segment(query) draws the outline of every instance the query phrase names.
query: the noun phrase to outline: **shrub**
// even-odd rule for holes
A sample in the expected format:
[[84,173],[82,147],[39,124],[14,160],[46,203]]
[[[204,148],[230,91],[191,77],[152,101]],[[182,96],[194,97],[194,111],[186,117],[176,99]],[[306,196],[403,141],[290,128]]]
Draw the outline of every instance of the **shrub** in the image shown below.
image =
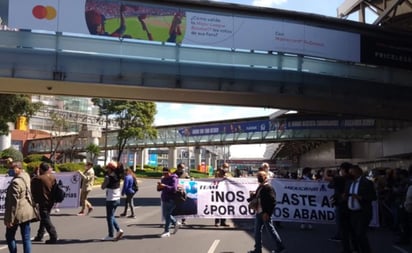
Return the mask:
[[33,174],[35,169],[39,167],[39,166],[42,161],[32,161],[34,162],[27,163],[26,168],[27,173],[32,174]]
[[6,149],[5,149],[0,153],[0,157],[4,159],[8,158],[12,158],[14,162],[15,161],[23,161],[23,154],[19,151],[11,147]]
[[58,172],[73,172],[81,170],[84,170],[84,163],[64,163],[62,164],[56,164],[54,168],[55,171]]
[[24,162],[28,163],[35,162],[44,162],[51,163],[51,160],[45,156],[40,154],[31,154],[29,155],[24,158]]
[[95,172],[95,176],[99,177],[103,177],[105,174],[105,170],[101,167],[103,166],[97,165],[96,165],[93,167]]

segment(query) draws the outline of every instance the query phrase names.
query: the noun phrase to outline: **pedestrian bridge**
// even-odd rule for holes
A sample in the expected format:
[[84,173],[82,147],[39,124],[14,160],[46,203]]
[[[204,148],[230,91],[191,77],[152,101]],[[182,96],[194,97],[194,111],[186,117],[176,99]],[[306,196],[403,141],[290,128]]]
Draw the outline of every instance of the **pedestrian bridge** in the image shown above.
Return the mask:
[[[173,3],[183,8],[194,8],[206,17],[204,10],[215,12],[219,17],[228,14],[245,23],[252,21],[264,25],[273,24],[295,29],[297,39],[290,38],[283,33],[272,31],[265,43],[283,45],[279,50],[243,49],[248,46],[235,46],[250,41],[250,36],[267,36],[257,28],[247,27],[241,30],[245,35],[231,45],[217,47],[183,43],[175,43],[103,36],[82,35],[66,32],[0,31],[0,92],[9,93],[43,94],[177,102],[211,104],[252,106],[311,111],[344,115],[359,115],[365,117],[412,120],[412,88],[410,82],[412,75],[411,35],[348,21],[301,13],[259,8],[187,1]],[[295,54],[289,47],[294,43],[302,43]],[[347,47],[353,47],[353,38],[359,48],[348,52]],[[322,43],[316,44],[316,38],[321,38]],[[341,36],[349,41],[335,39]],[[255,37],[258,47],[260,37]],[[311,36],[319,32],[322,36]],[[339,55],[335,58],[326,54]],[[276,37],[273,43],[270,36]],[[315,47],[322,47],[316,52]]]
[[[407,127],[411,124],[399,121],[378,120],[369,118],[334,118],[322,116],[312,117],[306,117],[299,116],[298,118],[290,117],[283,117],[272,119],[265,117],[253,118],[186,124],[163,126],[157,127],[158,137],[154,139],[146,139],[142,140],[132,139],[127,143],[127,148],[132,150],[148,148],[177,147],[186,147],[190,146],[205,147],[239,144],[272,143],[299,141],[315,142],[338,141],[356,141],[369,142],[378,141],[390,133]],[[83,152],[90,143],[94,142],[91,137],[83,132],[79,134],[66,136],[56,136],[50,138],[27,140],[28,153],[50,153],[52,146],[58,152],[62,153],[70,151]],[[107,135],[103,132],[96,141],[102,149],[116,149],[117,139],[117,131],[108,131],[107,136],[107,146],[105,139]]]

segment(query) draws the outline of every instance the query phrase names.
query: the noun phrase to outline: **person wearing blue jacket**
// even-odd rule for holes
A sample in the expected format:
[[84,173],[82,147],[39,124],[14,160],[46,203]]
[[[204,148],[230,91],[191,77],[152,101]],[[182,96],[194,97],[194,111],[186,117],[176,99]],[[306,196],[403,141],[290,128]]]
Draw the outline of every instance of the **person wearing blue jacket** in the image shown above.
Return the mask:
[[127,214],[128,207],[130,207],[131,213],[132,214],[126,217],[131,218],[136,218],[134,211],[134,203],[133,198],[137,191],[136,184],[137,184],[136,177],[133,171],[129,168],[125,169],[125,174],[122,191],[122,196],[126,195],[125,205],[124,208],[124,212],[119,215],[124,218]]

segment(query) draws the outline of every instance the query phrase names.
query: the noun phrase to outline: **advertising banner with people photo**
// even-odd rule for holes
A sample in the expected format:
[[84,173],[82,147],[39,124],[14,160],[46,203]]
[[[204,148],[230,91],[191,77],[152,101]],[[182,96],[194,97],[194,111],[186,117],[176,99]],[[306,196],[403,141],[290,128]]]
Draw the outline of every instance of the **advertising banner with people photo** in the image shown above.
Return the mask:
[[[55,173],[56,178],[57,182],[61,181],[63,190],[65,191],[65,197],[61,203],[57,203],[59,208],[75,208],[79,207],[80,191],[80,187],[81,179],[79,173],[75,172],[65,172],[63,173]],[[13,178],[9,176],[0,177],[0,213],[4,213],[5,209],[5,200],[7,188]]]
[[173,43],[234,49],[259,50],[299,54],[355,62],[360,62],[360,34],[308,25],[303,22],[289,21],[280,18],[276,18],[240,15],[229,11],[217,11],[197,9],[174,5],[165,5],[142,3],[135,1],[92,0],[36,0],[14,1],[9,0],[9,27],[21,29],[44,30],[60,32],[85,34]]

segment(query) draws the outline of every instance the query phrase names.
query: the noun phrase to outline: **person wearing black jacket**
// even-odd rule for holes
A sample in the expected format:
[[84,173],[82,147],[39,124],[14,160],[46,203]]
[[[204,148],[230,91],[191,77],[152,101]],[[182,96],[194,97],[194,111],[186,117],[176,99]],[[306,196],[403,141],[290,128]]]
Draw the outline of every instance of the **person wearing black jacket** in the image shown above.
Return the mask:
[[376,193],[373,182],[365,177],[361,168],[354,164],[349,170],[352,180],[346,187],[345,194],[345,198],[347,201],[349,216],[350,235],[355,251],[361,253],[370,253],[371,250],[367,234],[369,224],[372,218],[372,202],[377,199]]
[[257,198],[257,202],[255,222],[255,233],[254,231],[255,243],[254,250],[248,253],[262,253],[262,230],[264,226],[275,244],[275,252],[280,253],[285,251],[285,247],[280,237],[273,224],[272,220],[272,216],[276,203],[276,196],[275,192],[273,188],[268,180],[268,177],[265,171],[258,171],[257,177],[259,185],[255,193],[251,194],[251,197],[247,200],[250,202],[253,198]]
[[52,208],[55,203],[52,196],[52,191],[53,185],[57,183],[55,176],[51,172],[51,168],[48,164],[44,162],[40,164],[39,169],[40,175],[34,177],[31,181],[31,191],[33,196],[34,202],[39,205],[39,211],[41,219],[37,234],[33,240],[38,242],[42,241],[46,230],[49,234],[49,239],[44,242],[47,244],[56,244],[58,241],[58,236],[55,227],[50,218],[50,213]]
[[[328,187],[334,189],[334,193],[332,197],[332,202],[335,207],[336,226],[337,228],[336,234],[328,240],[335,241],[342,241],[343,234],[347,235],[349,227],[348,226],[348,222],[349,217],[348,213],[347,200],[344,199],[345,187],[349,183],[351,179],[349,174],[349,170],[352,164],[347,162],[345,162],[340,165],[339,171],[339,175],[331,177],[325,174],[325,180],[330,182]],[[345,250],[349,250],[349,245],[344,243]]]

